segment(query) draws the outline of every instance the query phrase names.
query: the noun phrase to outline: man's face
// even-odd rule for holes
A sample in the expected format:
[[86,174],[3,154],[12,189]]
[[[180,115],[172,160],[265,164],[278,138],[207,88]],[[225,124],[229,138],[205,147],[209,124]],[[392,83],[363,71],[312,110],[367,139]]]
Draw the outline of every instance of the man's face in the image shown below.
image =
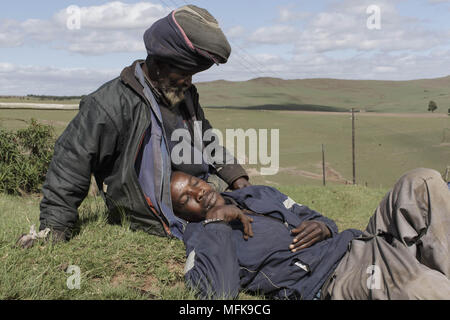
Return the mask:
[[171,191],[172,203],[175,214],[181,218],[190,222],[196,222],[204,220],[208,211],[215,206],[225,205],[225,201],[219,193],[215,191],[213,187],[206,182],[193,176],[180,172],[174,172],[171,179]]
[[168,101],[171,107],[175,107],[183,101],[185,97],[185,92],[191,87],[192,83],[192,78],[193,74],[174,67],[168,64],[163,63],[159,63],[158,88]]

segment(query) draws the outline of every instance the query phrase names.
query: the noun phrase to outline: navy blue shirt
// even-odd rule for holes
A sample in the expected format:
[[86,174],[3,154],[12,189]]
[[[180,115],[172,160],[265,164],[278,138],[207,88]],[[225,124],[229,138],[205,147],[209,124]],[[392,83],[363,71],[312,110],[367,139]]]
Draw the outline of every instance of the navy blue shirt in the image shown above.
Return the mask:
[[[252,227],[254,236],[247,241],[243,239],[242,224],[238,221],[229,224],[219,223],[206,224],[198,223],[189,223],[186,228],[184,238],[188,257],[185,270],[185,278],[188,286],[197,289],[203,298],[235,298],[240,290],[261,293],[275,299],[313,299],[347,251],[351,240],[363,234],[360,230],[349,229],[339,233],[336,224],[316,211],[297,203],[274,188],[263,186],[253,186],[222,194],[239,206],[253,212],[252,216],[253,220]],[[289,248],[294,236],[290,231],[306,220],[315,220],[324,222],[332,233],[332,237],[317,243],[308,248],[292,253]]]

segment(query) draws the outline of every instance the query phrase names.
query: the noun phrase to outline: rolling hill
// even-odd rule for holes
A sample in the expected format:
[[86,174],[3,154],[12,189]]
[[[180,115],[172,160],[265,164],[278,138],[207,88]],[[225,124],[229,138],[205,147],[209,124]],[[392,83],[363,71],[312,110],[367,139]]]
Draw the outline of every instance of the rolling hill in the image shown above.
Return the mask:
[[401,81],[361,80],[317,79],[286,80],[275,78],[258,78],[241,82],[234,82],[222,80],[217,81],[196,83],[201,99],[202,107],[233,107],[272,110],[345,111],[353,108],[367,112],[420,113],[427,112],[428,104],[431,99],[438,104],[437,113],[447,113],[450,106],[450,76],[441,78]]

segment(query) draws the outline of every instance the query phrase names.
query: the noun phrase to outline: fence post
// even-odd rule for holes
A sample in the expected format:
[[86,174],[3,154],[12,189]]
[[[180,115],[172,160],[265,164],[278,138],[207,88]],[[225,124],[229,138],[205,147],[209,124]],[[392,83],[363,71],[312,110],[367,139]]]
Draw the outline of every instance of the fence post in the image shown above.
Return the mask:
[[325,153],[324,146],[322,143],[322,163],[323,179],[323,186],[327,185],[326,184],[326,177],[325,160]]
[[356,165],[355,152],[356,154],[355,145],[355,123],[354,108],[351,109],[352,113],[352,162],[353,180],[353,185],[357,184],[356,183]]

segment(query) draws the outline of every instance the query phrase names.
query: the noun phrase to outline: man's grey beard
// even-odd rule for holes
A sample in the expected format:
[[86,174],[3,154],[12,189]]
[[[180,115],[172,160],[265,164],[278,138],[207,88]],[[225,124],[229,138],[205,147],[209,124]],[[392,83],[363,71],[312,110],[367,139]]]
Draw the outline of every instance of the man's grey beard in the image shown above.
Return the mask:
[[168,107],[171,109],[177,107],[184,101],[185,97],[185,91],[189,88],[177,88],[171,87],[169,88],[161,88],[159,89],[162,94],[168,103]]

